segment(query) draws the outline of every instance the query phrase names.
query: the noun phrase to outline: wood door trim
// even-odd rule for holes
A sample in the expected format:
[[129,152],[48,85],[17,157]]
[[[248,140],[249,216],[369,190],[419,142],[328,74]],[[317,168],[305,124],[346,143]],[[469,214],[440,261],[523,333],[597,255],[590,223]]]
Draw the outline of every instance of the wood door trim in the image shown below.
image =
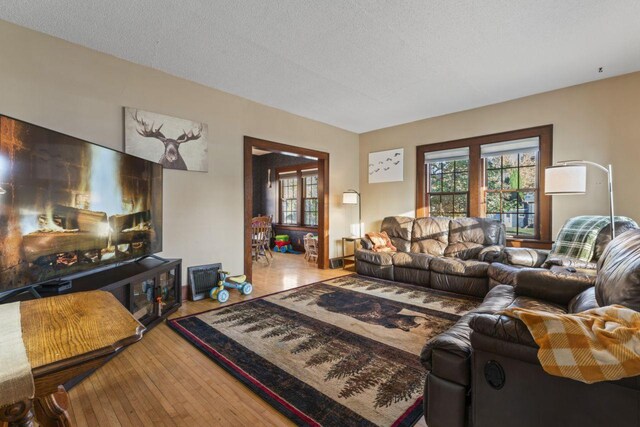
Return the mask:
[[244,271],[250,281],[252,277],[251,236],[251,223],[253,207],[253,176],[252,147],[270,152],[289,155],[294,154],[300,157],[313,157],[317,159],[318,177],[318,267],[322,269],[328,268],[329,262],[329,153],[311,149],[245,136],[243,157],[244,161],[244,195],[245,199],[244,208]]

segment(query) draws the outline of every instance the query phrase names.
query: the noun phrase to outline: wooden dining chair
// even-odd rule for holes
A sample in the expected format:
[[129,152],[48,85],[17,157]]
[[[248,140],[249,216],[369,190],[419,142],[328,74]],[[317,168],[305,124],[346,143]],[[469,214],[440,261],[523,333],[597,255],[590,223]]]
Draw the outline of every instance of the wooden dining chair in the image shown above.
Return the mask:
[[308,261],[312,261],[317,263],[318,255],[317,238],[311,233],[307,233],[304,237],[305,257]]
[[273,258],[270,248],[269,243],[271,235],[271,224],[266,222],[252,222],[252,253],[256,263],[263,255],[268,265],[270,262],[269,257]]

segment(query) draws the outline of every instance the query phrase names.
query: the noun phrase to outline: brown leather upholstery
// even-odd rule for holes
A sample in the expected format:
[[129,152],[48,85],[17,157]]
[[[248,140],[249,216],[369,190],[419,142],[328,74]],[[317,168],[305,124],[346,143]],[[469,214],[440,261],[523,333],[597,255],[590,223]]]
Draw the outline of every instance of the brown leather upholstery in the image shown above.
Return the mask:
[[548,251],[528,248],[505,248],[504,253],[507,264],[512,265],[526,267],[532,267],[536,268],[541,267],[546,260],[548,255]]
[[430,261],[434,258],[429,255],[421,253],[411,253],[399,252],[394,254],[392,258],[392,262],[394,266],[406,267],[418,269],[429,270]]
[[484,262],[471,260],[463,260],[455,258],[449,258],[440,257],[431,259],[430,268],[432,271],[454,275],[470,277],[480,277],[482,278],[487,277],[487,271],[489,267],[489,264]]
[[594,285],[596,280],[596,275],[580,272],[572,272],[562,267],[555,267],[551,270],[539,269],[529,269],[523,270],[517,275],[515,287],[515,291],[516,295],[536,298],[566,306],[575,296]]
[[444,250],[448,244],[449,236],[449,218],[431,217],[415,219],[413,227],[411,241],[411,252],[426,253],[435,256],[444,256]]
[[375,252],[371,250],[358,250],[355,255],[356,261],[364,261],[372,264],[379,265],[392,265],[392,260],[394,253],[388,252]]
[[414,221],[413,218],[400,216],[384,217],[381,227],[381,232],[383,231],[387,233],[391,240],[393,245],[397,248],[398,251],[405,252],[409,252],[411,248],[411,242],[412,230]]
[[598,304],[595,295],[595,288],[591,287],[577,295],[569,302],[568,309],[568,313],[579,313],[590,309],[597,308]]
[[640,312],[640,230],[629,230],[609,243],[598,264],[598,274],[595,286],[595,294],[597,301],[600,305],[619,304]]

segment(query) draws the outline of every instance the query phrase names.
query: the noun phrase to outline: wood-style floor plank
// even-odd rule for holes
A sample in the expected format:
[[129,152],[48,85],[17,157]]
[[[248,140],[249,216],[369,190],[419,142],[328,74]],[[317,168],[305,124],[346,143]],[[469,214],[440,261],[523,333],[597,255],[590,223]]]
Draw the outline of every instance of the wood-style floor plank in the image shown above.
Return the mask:
[[[72,405],[70,413],[73,422],[79,427],[90,426],[122,427],[131,426],[292,426],[291,422],[163,323],[147,333],[141,341],[131,346],[69,392]],[[242,297],[239,292],[232,290],[229,303],[250,299],[347,274],[346,269],[320,270],[299,255],[275,253],[272,264],[254,263],[254,292],[249,296]],[[219,307],[219,303],[208,299],[196,302],[187,302],[171,317],[178,317]],[[426,426],[423,421],[419,425]]]

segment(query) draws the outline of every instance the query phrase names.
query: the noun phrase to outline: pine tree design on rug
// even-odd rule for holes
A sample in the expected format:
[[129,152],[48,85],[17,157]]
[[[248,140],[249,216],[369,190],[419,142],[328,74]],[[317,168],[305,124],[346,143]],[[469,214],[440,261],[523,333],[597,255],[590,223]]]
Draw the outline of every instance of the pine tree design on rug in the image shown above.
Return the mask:
[[392,293],[398,295],[404,295],[413,300],[418,300],[425,304],[438,302],[443,309],[449,308],[458,314],[463,314],[473,309],[479,304],[480,300],[472,297],[466,299],[460,295],[448,296],[446,292],[439,292],[429,288],[421,289],[411,285],[407,286],[402,284],[377,281],[366,279],[359,276],[350,275],[326,281],[325,283],[339,286],[347,288],[363,288],[369,291],[379,291],[383,293]]
[[330,365],[325,376],[326,381],[343,380],[344,384],[339,393],[340,398],[346,399],[369,390],[375,389],[374,408],[388,407],[395,403],[409,400],[421,391],[425,377],[425,372],[420,366],[416,358],[407,363],[407,357],[385,357],[362,347],[362,343],[355,343],[336,335],[332,335],[317,330],[302,318],[283,315],[273,309],[248,304],[222,310],[211,323],[215,325],[226,325],[226,327],[241,328],[243,333],[263,332],[259,339],[270,340],[277,340],[282,343],[299,340],[290,352],[295,355],[307,354],[305,366],[311,368],[326,364]]

